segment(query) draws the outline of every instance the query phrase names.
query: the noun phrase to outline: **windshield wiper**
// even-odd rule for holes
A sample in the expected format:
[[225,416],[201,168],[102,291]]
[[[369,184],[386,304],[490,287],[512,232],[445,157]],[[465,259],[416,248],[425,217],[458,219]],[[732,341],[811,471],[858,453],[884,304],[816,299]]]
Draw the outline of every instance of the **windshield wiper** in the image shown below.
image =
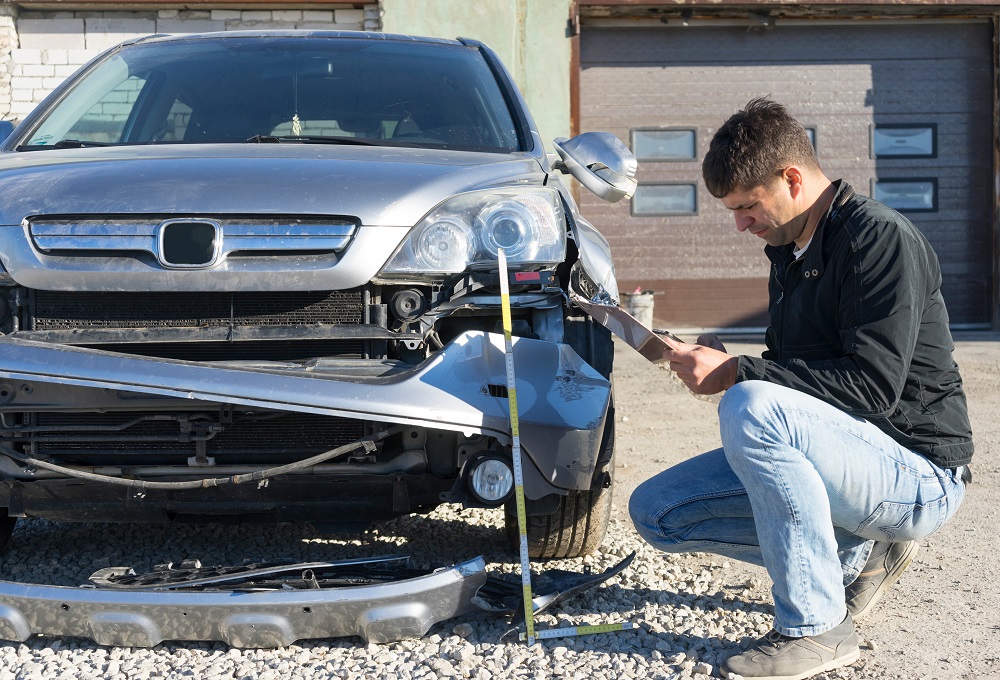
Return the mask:
[[111,142],[105,142],[70,139],[63,139],[53,144],[33,145],[20,145],[14,150],[21,151],[30,151],[50,149],[95,147],[114,146],[120,145],[119,143]]
[[108,146],[117,145],[117,143],[111,142],[104,142],[70,139],[63,139],[52,145],[55,148],[81,148],[93,146]]
[[381,145],[383,140],[374,140],[363,138],[336,136],[303,136],[285,135],[281,136],[265,135],[258,134],[246,139],[247,143],[270,143],[295,142],[329,144],[358,145]]

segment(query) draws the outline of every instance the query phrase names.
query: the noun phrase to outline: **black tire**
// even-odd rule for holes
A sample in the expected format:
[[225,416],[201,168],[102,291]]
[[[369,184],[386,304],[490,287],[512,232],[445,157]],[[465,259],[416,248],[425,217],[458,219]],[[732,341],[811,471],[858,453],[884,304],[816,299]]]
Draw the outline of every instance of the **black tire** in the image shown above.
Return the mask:
[[[614,433],[614,408],[610,407],[608,412],[598,465],[591,488],[585,491],[571,491],[566,496],[548,497],[534,501],[526,499],[528,549],[530,557],[537,559],[559,559],[580,557],[597,551],[606,534],[612,510]],[[510,500],[505,507],[505,525],[507,538],[515,549],[519,548],[520,536],[514,503]],[[555,500],[555,510],[551,509]]]
[[0,552],[2,552],[6,547],[11,536],[17,520],[15,517],[9,517],[6,513],[7,508],[0,508],[0,536]]
[[[596,551],[605,537],[610,519],[612,504],[615,434],[615,412],[612,393],[600,449],[590,489],[585,491],[572,491],[564,496],[552,495],[533,501],[526,499],[527,529],[527,543],[530,557],[538,559],[558,559],[579,557]],[[564,341],[601,374],[611,380],[614,356],[614,345],[610,331],[578,311],[564,317]],[[514,501],[510,499],[505,508],[505,525],[507,538],[516,551],[519,547],[520,537]]]

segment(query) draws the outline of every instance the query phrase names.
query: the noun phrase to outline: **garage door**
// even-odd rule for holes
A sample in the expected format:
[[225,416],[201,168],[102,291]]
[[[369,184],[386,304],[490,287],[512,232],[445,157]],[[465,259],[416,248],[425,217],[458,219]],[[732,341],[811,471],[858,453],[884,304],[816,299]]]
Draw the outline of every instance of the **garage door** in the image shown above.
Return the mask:
[[771,95],[808,128],[827,176],[847,179],[856,189],[901,210],[926,234],[941,258],[944,279],[943,290],[954,325],[989,324],[992,304],[992,27],[987,24],[876,23],[781,25],[765,30],[709,26],[648,28],[586,27],[581,33],[580,130],[609,130],[626,140],[640,158],[636,197],[613,205],[584,196],[583,213],[610,238],[623,293],[638,287],[655,291],[655,318],[674,327],[756,327],[765,325],[767,263],[757,238],[736,232],[731,215],[704,189],[699,165],[717,126],[754,96]]

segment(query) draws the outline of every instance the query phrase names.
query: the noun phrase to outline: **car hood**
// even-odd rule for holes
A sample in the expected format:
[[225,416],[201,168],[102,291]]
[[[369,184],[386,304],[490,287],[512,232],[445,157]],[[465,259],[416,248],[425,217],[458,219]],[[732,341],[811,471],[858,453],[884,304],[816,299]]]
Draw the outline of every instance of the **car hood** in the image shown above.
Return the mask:
[[412,226],[436,204],[457,193],[501,185],[542,182],[545,176],[537,160],[529,155],[393,147],[341,146],[290,143],[277,144],[121,146],[5,153],[0,159],[0,225],[18,225],[26,216],[62,214],[266,214],[339,215],[357,218],[365,226]]

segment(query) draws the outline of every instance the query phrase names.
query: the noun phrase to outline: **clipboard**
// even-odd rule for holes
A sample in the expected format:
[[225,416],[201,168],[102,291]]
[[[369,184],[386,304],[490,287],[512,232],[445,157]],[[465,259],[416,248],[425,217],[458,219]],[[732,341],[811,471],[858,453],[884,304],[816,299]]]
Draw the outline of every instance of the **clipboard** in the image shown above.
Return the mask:
[[667,331],[655,330],[647,328],[620,306],[594,303],[571,291],[570,301],[585,311],[593,318],[608,329],[650,362],[661,366],[669,361],[664,355],[666,351],[676,349],[676,344],[684,342]]

